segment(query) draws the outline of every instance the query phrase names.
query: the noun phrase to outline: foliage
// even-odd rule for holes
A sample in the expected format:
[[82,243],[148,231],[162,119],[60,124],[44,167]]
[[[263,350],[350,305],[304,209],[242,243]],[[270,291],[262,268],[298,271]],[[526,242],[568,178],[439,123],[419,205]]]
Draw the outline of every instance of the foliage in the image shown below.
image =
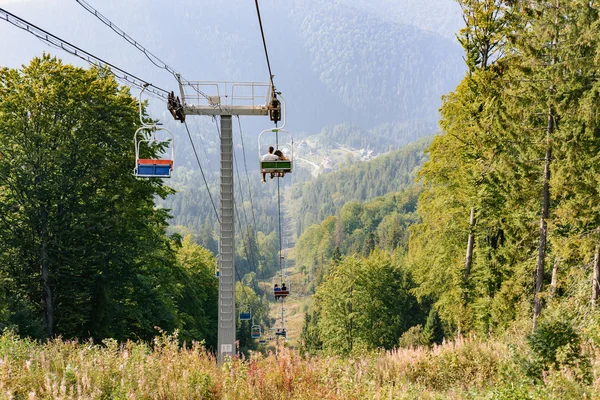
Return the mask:
[[[531,316],[530,303],[534,295],[530,278],[536,273],[545,287],[549,282],[548,265],[558,263],[561,291],[556,301],[568,301],[566,296],[575,280],[566,279],[581,265],[589,263],[593,257],[600,210],[590,200],[597,197],[596,164],[600,122],[596,111],[599,103],[596,74],[599,44],[594,30],[598,23],[598,9],[584,1],[535,2],[519,1],[513,2],[460,0],[467,26],[458,34],[465,51],[469,72],[453,92],[445,96],[440,124],[446,134],[436,137],[428,150],[429,159],[418,174],[425,188],[419,200],[418,212],[421,222],[412,228],[408,254],[408,265],[417,286],[414,291],[419,297],[433,299],[444,326],[455,333],[473,331],[485,335],[506,331],[512,324]],[[547,217],[541,211],[542,194],[546,189],[550,200]],[[469,265],[465,257],[469,236],[473,241],[473,258]],[[544,160],[550,173],[548,185],[544,186]],[[550,296],[544,289],[537,297],[545,301]],[[470,224],[471,209],[474,213],[474,223]]]
[[294,225],[298,236],[315,223],[319,223],[329,216],[337,214],[345,204],[354,201],[362,202],[393,193],[413,185],[416,170],[425,160],[424,149],[429,144],[429,139],[423,139],[418,142],[396,151],[378,157],[371,161],[357,164],[345,169],[321,176],[310,182],[301,186],[294,186],[292,190],[292,197],[299,200],[291,205],[295,215]]
[[[257,325],[261,326],[261,332],[266,332],[271,325],[271,321],[269,317],[269,304],[266,296],[262,296],[251,287],[251,282],[246,281],[242,282],[237,281],[235,290],[236,294],[236,310],[238,311],[236,337],[238,341],[240,353],[247,354],[248,350],[252,350],[256,349],[257,341],[251,337],[251,329],[253,325]],[[243,321],[239,320],[239,312],[250,312],[252,317],[250,321]]]
[[[411,279],[398,260],[393,260],[389,254],[376,249],[368,258],[347,257],[337,264],[319,287],[316,294],[315,315],[306,321],[303,340],[310,342],[316,334],[325,353],[346,355],[363,349],[392,348],[398,343],[398,339],[404,331],[420,322],[423,317],[421,309],[415,298],[410,292],[413,286]],[[311,319],[315,320],[318,332],[311,331]]]
[[169,278],[164,281],[163,285],[171,284],[169,289],[176,302],[178,321],[177,326],[179,339],[188,343],[202,339],[207,347],[213,349],[217,347],[217,337],[215,328],[217,320],[218,281],[214,274],[214,266],[216,261],[211,251],[197,244],[192,240],[191,235],[187,235],[182,241],[176,253],[176,263]]
[[581,355],[580,342],[579,336],[568,322],[564,321],[543,321],[528,338],[528,342],[533,352],[545,370],[551,367],[557,368],[561,365],[573,365]]
[[426,345],[441,344],[444,338],[444,334],[440,319],[436,310],[433,307],[430,311],[425,324],[423,328],[421,342]]
[[323,344],[320,338],[319,323],[319,312],[313,309],[310,313],[307,309],[304,315],[304,319],[301,336],[301,342],[300,351],[303,353],[315,354],[322,349]]
[[[3,68],[0,73],[0,278],[4,283],[0,297],[3,323],[16,328],[20,334],[38,337],[60,335],[64,337],[101,340],[108,337],[123,340],[130,338],[152,339],[157,325],[170,332],[179,327],[186,339],[210,338],[207,328],[215,319],[201,315],[203,308],[215,302],[215,281],[207,276],[208,254],[186,256],[193,244],[185,240],[180,254],[176,254],[177,241],[168,239],[165,233],[168,215],[167,210],[155,207],[155,197],[167,197],[171,190],[158,179],[140,180],[133,177],[134,154],[131,139],[139,124],[138,104],[125,87],[121,88],[107,71],[95,68],[87,70],[67,65],[45,54],[18,70]],[[162,151],[160,145],[140,149],[150,157]]]
[[404,252],[408,247],[409,226],[416,222],[415,212],[417,197],[420,192],[420,188],[412,188],[401,192],[389,194],[366,203],[349,202],[344,205],[337,217],[329,217],[320,224],[309,227],[299,238],[296,245],[297,252],[296,264],[305,267],[310,274],[315,276],[315,284],[319,284],[329,272],[331,261],[338,262],[341,256],[354,254],[368,256],[376,247],[390,251],[400,248]]
[[399,346],[405,348],[422,346],[429,344],[424,340],[423,331],[423,327],[420,323],[416,325],[411,327],[405,332],[401,336],[399,340]]

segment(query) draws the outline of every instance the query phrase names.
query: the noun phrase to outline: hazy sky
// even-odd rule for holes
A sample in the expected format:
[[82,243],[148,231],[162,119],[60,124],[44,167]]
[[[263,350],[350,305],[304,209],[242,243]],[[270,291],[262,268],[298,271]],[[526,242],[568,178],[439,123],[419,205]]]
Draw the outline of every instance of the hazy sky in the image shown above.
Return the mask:
[[[91,5],[189,80],[267,81],[268,75],[253,0],[85,0]],[[336,3],[354,7],[362,14],[370,13],[395,23],[412,25],[442,34],[447,39],[462,20],[456,13],[455,0],[260,0],[261,10],[273,70],[280,89],[298,96],[289,96],[292,104],[329,104],[337,99],[326,98],[321,94],[308,91],[299,84],[297,64],[301,64],[305,70],[311,68],[311,60],[298,60],[294,57],[307,57],[301,47],[307,43],[286,43],[278,31],[277,20],[286,21],[305,3],[318,10],[323,3]],[[177,84],[173,76],[164,70],[155,67],[138,51],[89,13],[74,0],[0,0],[0,7],[111,63],[158,86],[177,91]],[[28,33],[0,19],[0,66],[16,68],[44,52],[59,56],[66,62],[82,66],[87,63],[59,49],[54,49]],[[357,81],[361,84],[379,84],[356,76],[351,69],[370,62],[377,57],[384,57],[391,52],[372,54],[367,47],[360,54],[367,54],[358,62],[345,64],[345,69],[334,73],[347,74],[349,81]],[[308,112],[291,119],[297,122],[297,129],[305,129],[312,118],[302,118]],[[331,123],[343,122],[353,116],[350,109],[346,114],[332,116]],[[322,71],[316,71],[314,76],[304,72],[301,78],[319,81]],[[293,28],[286,28],[285,40],[294,40]],[[166,110],[160,105],[161,118],[168,118]],[[344,64],[333,58],[333,69]],[[433,97],[435,101],[444,93],[440,92]],[[344,32],[340,37],[349,37]],[[292,85],[297,85],[295,93]]]

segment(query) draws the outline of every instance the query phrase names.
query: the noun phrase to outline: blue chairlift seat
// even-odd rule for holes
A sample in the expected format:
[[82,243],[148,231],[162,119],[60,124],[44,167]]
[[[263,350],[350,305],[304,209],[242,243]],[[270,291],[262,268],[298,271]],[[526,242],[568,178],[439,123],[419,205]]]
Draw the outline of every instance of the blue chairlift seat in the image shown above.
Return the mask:
[[241,321],[246,321],[251,320],[251,312],[240,312],[239,317]]
[[151,159],[139,159],[137,163],[137,177],[151,177],[170,178],[172,173],[173,165],[173,160]]

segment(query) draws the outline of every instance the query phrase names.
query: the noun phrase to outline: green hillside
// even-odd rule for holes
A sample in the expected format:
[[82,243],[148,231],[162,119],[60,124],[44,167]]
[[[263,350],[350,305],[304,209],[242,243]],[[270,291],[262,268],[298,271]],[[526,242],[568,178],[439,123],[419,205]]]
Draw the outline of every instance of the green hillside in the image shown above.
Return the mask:
[[321,176],[303,185],[297,185],[293,187],[291,196],[293,200],[292,207],[296,231],[298,235],[311,225],[320,222],[329,216],[336,215],[346,203],[353,201],[365,201],[390,193],[398,191],[414,184],[417,171],[426,159],[425,149],[432,139],[427,138],[407,146],[400,150],[391,152],[368,162],[352,164],[341,170]]

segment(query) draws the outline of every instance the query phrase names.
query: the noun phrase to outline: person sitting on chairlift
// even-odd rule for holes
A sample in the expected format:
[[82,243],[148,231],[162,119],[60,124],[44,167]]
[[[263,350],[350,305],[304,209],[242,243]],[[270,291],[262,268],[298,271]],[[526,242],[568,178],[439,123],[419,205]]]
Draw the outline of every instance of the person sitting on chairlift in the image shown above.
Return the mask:
[[[286,161],[290,160],[286,157],[285,156],[282,151],[278,149],[273,153],[279,157],[279,160]],[[280,172],[276,174],[279,177],[284,177],[285,173],[284,172]],[[272,179],[273,178],[273,174],[271,174]]]
[[[274,287],[274,292],[280,292],[281,290],[281,288],[279,288],[278,284],[275,284]],[[276,300],[280,297],[280,296],[276,294],[274,295]]]
[[281,289],[283,291],[287,291],[287,288],[285,283],[283,283]]
[[[274,148],[273,146],[269,146],[268,151],[268,153],[262,156],[262,161],[276,161],[280,159],[279,155],[274,154]],[[264,172],[262,173],[263,177],[261,182],[264,183],[266,182],[266,173]],[[275,174],[271,173],[271,178],[273,178]]]

